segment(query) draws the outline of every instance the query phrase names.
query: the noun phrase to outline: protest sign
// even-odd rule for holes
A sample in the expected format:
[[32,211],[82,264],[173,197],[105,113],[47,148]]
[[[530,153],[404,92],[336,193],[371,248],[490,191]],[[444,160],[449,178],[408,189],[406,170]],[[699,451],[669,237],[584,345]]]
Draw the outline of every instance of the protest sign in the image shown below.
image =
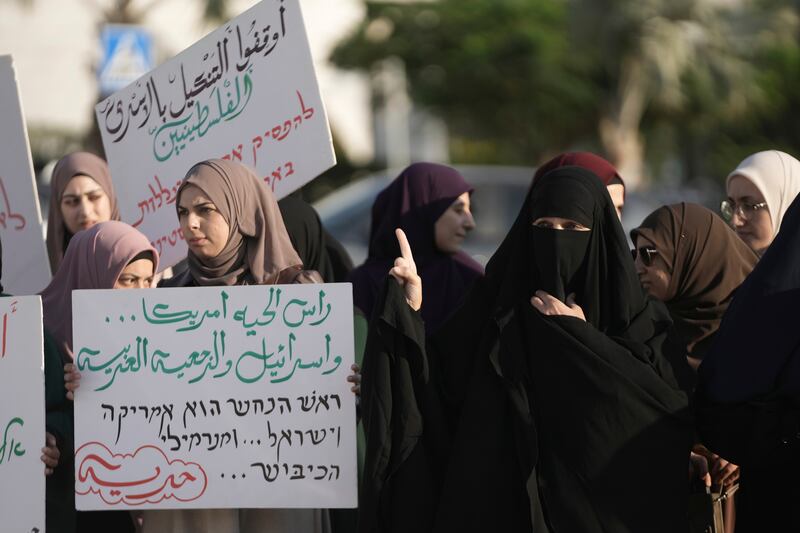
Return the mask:
[[44,370],[41,300],[38,296],[0,298],[0,495],[0,515],[2,519],[2,530],[23,532],[44,531],[45,519],[45,467],[40,458],[45,441]]
[[73,292],[74,355],[83,379],[75,399],[76,507],[85,510],[116,508],[323,508],[356,506],[355,398],[346,379],[353,361],[353,313],[351,284],[307,284],[303,285],[87,291]]
[[327,117],[320,94],[298,0],[264,0],[126,88],[96,105],[96,114],[112,176],[118,193],[121,218],[146,234],[161,255],[161,268],[166,268],[185,256],[186,246],[179,228],[175,204],[178,185],[193,164],[209,158],[224,158],[250,165],[279,199],[336,164]]
[[50,282],[50,268],[44,241],[40,210],[27,133],[12,58],[7,55],[0,57],[0,156],[0,239],[3,248],[2,283],[6,292],[19,295],[37,293]]

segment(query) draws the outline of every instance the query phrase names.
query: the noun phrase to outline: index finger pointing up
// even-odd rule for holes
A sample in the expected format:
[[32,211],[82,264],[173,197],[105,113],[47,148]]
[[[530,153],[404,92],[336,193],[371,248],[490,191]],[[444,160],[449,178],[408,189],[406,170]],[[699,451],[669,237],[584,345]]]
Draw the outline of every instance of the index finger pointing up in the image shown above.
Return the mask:
[[412,251],[409,243],[405,234],[402,229],[398,228],[395,231],[398,242],[400,248],[401,256],[408,262],[413,265],[414,263]]

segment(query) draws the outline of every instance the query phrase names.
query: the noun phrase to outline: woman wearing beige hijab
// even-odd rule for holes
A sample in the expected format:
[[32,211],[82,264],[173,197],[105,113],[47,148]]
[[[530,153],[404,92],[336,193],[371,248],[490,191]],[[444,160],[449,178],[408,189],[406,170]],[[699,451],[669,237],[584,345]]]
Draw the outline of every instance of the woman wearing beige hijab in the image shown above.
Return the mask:
[[765,252],[780,229],[783,218],[789,206],[800,191],[800,161],[788,154],[775,150],[769,150],[756,153],[743,160],[735,170],[730,173],[726,181],[727,199],[722,202],[722,213],[742,240],[760,256]]
[[101,158],[86,152],[75,152],[63,157],[55,166],[51,181],[51,198],[49,209],[46,241],[52,273],[57,271],[72,236],[78,232],[87,229],[100,222],[120,219],[116,198],[107,163]]
[[[176,204],[181,230],[189,248],[187,259],[188,271],[163,282],[161,286],[177,287],[186,286],[252,285],[323,282],[318,272],[303,270],[302,261],[292,246],[274,196],[248,168],[240,164],[223,160],[208,160],[192,167],[178,191]],[[163,533],[318,533],[330,531],[328,511],[317,509],[199,509],[167,511],[145,511],[143,531]]]

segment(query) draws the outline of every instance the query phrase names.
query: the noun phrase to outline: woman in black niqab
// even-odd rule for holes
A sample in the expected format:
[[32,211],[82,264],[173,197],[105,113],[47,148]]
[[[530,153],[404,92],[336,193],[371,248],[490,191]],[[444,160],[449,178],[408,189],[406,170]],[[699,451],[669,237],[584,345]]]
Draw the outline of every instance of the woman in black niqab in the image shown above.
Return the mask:
[[[364,371],[364,422],[368,437],[365,482],[362,492],[362,531],[384,531],[399,520],[422,531],[505,531],[596,532],[685,531],[687,527],[687,464],[692,435],[684,397],[659,351],[670,321],[662,305],[645,297],[637,278],[623,231],[606,190],[597,176],[581,167],[562,167],[537,180],[512,229],[487,266],[487,277],[474,287],[461,309],[426,344],[417,313],[410,310],[403,290],[393,280],[387,283],[372,327]],[[591,231],[571,231],[532,225],[546,217],[559,217]],[[407,515],[411,505],[418,510],[412,518]],[[431,492],[418,490],[423,482]],[[539,297],[536,309],[530,300]]]

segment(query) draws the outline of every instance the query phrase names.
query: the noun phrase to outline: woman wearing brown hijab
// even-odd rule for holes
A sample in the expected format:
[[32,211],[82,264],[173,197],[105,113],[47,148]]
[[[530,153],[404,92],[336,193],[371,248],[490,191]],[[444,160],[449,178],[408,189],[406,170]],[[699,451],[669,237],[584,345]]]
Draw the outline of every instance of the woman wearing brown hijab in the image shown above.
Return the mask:
[[187,259],[188,269],[182,274],[164,282],[163,286],[262,285],[266,284],[323,282],[319,274],[313,271],[304,271],[302,261],[292,246],[274,196],[246,166],[223,160],[208,160],[194,166],[188,173],[177,194],[177,213],[183,235],[189,248]]
[[[192,167],[178,191],[176,204],[181,230],[189,248],[187,258],[188,270],[160,284],[169,287],[192,286],[249,285],[306,283],[322,283],[318,272],[303,270],[302,261],[292,246],[275,198],[251,170],[240,164],[223,160],[207,160]],[[317,533],[330,531],[328,512],[318,509],[199,509],[167,511],[145,511],[143,531],[163,533],[290,533],[294,532]]]
[[107,164],[103,159],[86,152],[76,152],[63,157],[55,166],[51,181],[51,198],[48,217],[46,242],[52,273],[57,271],[72,236],[79,231],[89,228],[97,223],[112,220],[120,220],[116,197]]
[[[664,347],[664,353],[673,366],[678,382],[690,395],[696,383],[696,370],[708,350],[736,290],[755,267],[758,257],[721,218],[706,208],[696,204],[681,203],[659,208],[645,219],[639,227],[631,231],[637,272],[644,287],[652,296],[664,302],[673,320]],[[738,467],[701,446],[696,446],[694,450],[705,456],[711,466],[711,481],[716,492],[734,485],[740,475]],[[733,500],[727,500],[725,512],[726,531],[733,531]]]
[[718,216],[708,209],[697,204],[681,203],[659,208],[645,219],[639,227],[631,231],[637,272],[644,287],[651,295],[665,303],[674,322],[667,341],[672,351],[680,356],[679,365],[673,360],[682,387],[690,390],[694,383],[694,372],[689,373],[690,382],[686,381],[687,361],[691,368],[696,369],[709,347],[736,290],[755,266],[757,257]]

